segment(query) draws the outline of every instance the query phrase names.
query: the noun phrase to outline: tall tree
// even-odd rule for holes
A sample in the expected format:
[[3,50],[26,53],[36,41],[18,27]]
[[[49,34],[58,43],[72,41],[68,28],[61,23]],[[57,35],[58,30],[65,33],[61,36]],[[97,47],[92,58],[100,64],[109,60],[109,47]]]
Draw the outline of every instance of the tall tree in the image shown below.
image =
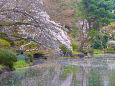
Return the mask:
[[[87,33],[93,29],[99,32],[101,27],[107,25],[111,22],[112,19],[114,14],[112,13],[111,12],[114,6],[114,3],[113,5],[112,0],[107,1],[109,0],[104,1],[106,0],[80,0],[82,1],[78,3],[80,16],[83,22],[84,22],[83,24],[83,26],[84,28],[84,24],[85,25],[85,30],[86,30],[85,33],[86,34],[88,35],[87,38],[83,36],[83,38],[81,42],[80,49],[83,49],[84,43],[85,42],[88,40],[90,39],[88,38],[93,38],[88,34]],[[84,23],[86,23],[88,24],[85,24]],[[97,32],[96,33],[97,35]]]

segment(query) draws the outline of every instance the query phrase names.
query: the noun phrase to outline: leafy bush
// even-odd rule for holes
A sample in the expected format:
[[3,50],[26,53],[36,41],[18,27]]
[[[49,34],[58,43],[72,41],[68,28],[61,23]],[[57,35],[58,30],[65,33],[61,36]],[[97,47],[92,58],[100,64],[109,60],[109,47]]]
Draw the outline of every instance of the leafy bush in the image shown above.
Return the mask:
[[67,46],[62,45],[61,44],[60,49],[64,52],[71,53],[73,52],[66,47]]
[[62,4],[62,8],[65,9],[69,8],[68,7],[68,5],[66,4]]
[[2,49],[1,47],[0,52],[0,64],[2,64],[8,66],[12,71],[13,69],[13,63],[17,61],[17,57],[15,53],[10,50],[6,49]]
[[14,41],[10,39],[6,33],[0,32],[0,39],[6,40],[8,42],[13,46],[14,46]]
[[25,40],[19,40],[21,41],[16,41],[13,43],[17,46],[20,46],[26,44],[28,42]]
[[89,48],[91,49],[88,49],[88,56],[91,57],[93,56],[94,52],[93,48]]
[[70,35],[74,38],[76,38],[77,33],[78,31],[78,29],[75,24],[72,28],[72,30],[69,30],[68,34],[72,34]]
[[90,48],[88,51],[88,53],[94,53],[94,49]]
[[78,46],[74,43],[71,44],[71,45],[73,49],[74,50],[78,50]]
[[14,66],[14,68],[20,68],[29,66],[29,64],[24,61],[17,61]]
[[87,55],[87,51],[85,50],[81,50],[82,53]]
[[0,39],[0,45],[1,49],[3,47],[10,47],[11,46],[9,42],[3,39]]
[[66,56],[71,55],[72,55],[72,51],[67,48],[66,46],[62,45],[61,44],[60,48],[64,55],[64,56],[68,55]]
[[28,52],[27,54],[27,52],[23,54],[26,56],[26,61],[29,62],[33,62],[33,54]]

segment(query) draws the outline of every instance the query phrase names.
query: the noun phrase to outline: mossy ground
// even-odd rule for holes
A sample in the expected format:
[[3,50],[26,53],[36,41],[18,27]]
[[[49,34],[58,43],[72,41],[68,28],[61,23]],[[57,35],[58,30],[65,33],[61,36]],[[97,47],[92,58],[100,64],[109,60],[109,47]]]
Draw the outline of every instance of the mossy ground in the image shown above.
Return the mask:
[[29,64],[24,61],[16,61],[18,62],[14,63],[14,68],[21,68],[29,66]]
[[103,54],[105,52],[102,50],[98,49],[94,49],[94,54]]

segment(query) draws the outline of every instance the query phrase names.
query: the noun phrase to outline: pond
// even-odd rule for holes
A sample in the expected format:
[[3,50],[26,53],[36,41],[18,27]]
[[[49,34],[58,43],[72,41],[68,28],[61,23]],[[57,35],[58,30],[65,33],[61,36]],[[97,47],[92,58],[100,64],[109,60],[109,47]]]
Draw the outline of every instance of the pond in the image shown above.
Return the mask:
[[48,61],[43,64],[38,65],[31,67],[23,69],[17,69],[16,71],[8,73],[4,73],[1,75],[0,76],[0,86],[115,86],[115,58],[111,57],[113,58],[98,58],[80,59],[69,59],[69,58],[58,60]]

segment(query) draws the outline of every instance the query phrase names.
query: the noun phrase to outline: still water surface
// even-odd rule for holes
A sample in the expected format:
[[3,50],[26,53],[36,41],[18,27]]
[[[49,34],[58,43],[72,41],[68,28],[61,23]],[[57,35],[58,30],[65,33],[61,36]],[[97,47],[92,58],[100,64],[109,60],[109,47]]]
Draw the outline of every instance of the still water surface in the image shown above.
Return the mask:
[[90,58],[88,59],[81,59],[77,60],[73,59],[57,60],[53,61],[49,61],[41,65],[33,67],[22,69],[17,69],[16,71],[9,73],[5,73],[1,75],[0,76],[0,86],[115,86],[115,58]]

